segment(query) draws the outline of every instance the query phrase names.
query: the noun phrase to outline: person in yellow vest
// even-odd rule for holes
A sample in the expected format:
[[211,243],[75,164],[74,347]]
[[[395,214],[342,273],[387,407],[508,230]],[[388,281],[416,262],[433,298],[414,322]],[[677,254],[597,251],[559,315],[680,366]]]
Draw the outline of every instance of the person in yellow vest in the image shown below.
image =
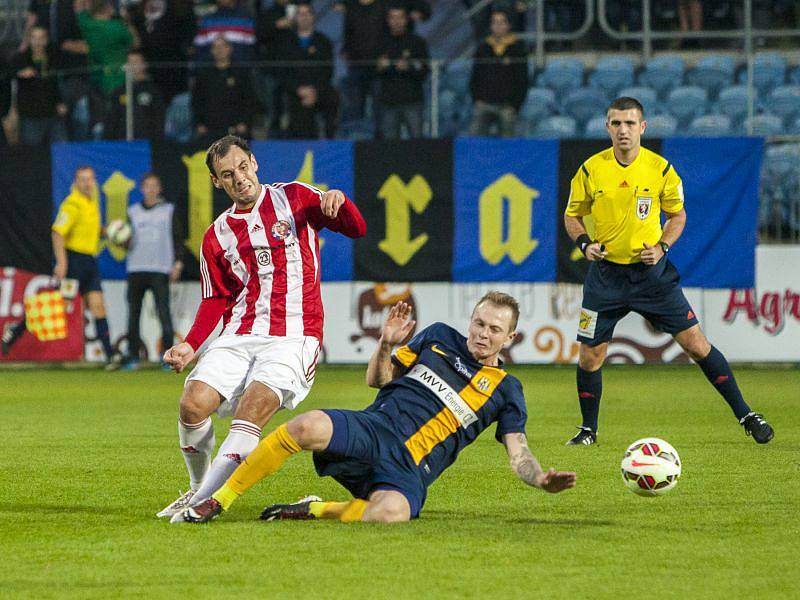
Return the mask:
[[[580,344],[577,372],[577,390],[583,421],[578,433],[568,441],[567,445],[590,445],[596,443],[599,407],[602,390],[601,370],[616,323],[631,311],[637,312],[659,330],[671,334],[683,349],[698,365],[717,391],[728,403],[745,432],[761,445],[773,439],[773,430],[761,414],[752,411],[743,398],[727,360],[707,339],[681,288],[679,273],[666,256],[682,234],[686,221],[682,181],[669,161],[641,145],[641,136],[646,128],[642,104],[634,98],[622,97],[613,101],[607,110],[606,126],[613,146],[596,154],[583,163],[572,180],[569,200],[564,217],[566,231],[590,263],[584,284],[577,340]],[[584,221],[589,215],[595,223],[594,240],[589,236]],[[662,227],[661,212],[666,218]]]
[[112,348],[110,340],[100,274],[95,256],[98,251],[102,230],[98,191],[94,169],[89,166],[81,166],[76,171],[71,193],[62,202],[52,228],[52,244],[55,257],[53,276],[58,282],[66,278],[76,279],[85,305],[95,320],[96,331],[105,353],[108,364],[112,364]]

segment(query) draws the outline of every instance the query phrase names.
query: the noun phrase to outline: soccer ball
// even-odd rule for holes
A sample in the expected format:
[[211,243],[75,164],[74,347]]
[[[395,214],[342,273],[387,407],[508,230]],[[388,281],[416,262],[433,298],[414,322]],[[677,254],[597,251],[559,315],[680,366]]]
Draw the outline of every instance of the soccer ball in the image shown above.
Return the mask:
[[132,235],[132,228],[128,223],[120,219],[115,219],[108,223],[106,227],[106,234],[108,238],[113,244],[121,246],[127,243],[130,239]]
[[628,447],[622,460],[621,467],[622,479],[626,486],[633,492],[642,496],[656,496],[665,494],[676,486],[681,473],[681,463],[677,451],[667,442],[658,438],[644,438],[636,441]]

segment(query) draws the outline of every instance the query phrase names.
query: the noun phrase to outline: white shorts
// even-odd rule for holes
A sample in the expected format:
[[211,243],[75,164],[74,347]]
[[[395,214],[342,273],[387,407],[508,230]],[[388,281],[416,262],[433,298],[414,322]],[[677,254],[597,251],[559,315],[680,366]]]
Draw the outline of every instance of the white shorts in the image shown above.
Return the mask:
[[251,382],[257,381],[267,386],[277,394],[283,408],[293,409],[308,395],[314,380],[316,364],[320,349],[319,342],[315,337],[285,337],[250,335],[224,335],[213,341],[200,357],[195,367],[186,379],[184,385],[193,380],[202,381],[217,390],[225,399],[216,412],[222,416],[234,413],[239,399]]

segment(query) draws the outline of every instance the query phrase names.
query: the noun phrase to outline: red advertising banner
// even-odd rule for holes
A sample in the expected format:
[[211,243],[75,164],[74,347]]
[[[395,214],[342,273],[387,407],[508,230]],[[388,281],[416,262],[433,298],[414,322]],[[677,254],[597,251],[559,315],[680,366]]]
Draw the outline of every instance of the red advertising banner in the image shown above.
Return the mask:
[[[21,270],[7,267],[0,269],[0,329],[5,331],[23,321],[27,323],[26,329],[11,347],[7,355],[0,356],[0,361],[77,361],[83,358],[84,345],[83,316],[80,296],[69,298],[53,290],[50,277]],[[28,309],[33,314],[26,314],[26,304]]]

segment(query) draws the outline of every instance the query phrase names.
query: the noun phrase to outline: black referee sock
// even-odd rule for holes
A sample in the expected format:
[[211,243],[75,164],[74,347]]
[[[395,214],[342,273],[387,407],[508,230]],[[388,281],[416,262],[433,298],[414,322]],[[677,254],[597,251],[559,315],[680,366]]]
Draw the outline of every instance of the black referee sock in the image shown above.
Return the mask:
[[96,332],[105,352],[107,360],[111,359],[113,352],[110,340],[108,324],[107,320],[104,316],[103,318],[96,318],[95,321]]
[[577,389],[583,421],[582,426],[590,428],[596,434],[598,425],[599,406],[602,393],[602,376],[601,369],[592,372],[584,370],[579,366],[577,368]]
[[729,364],[721,352],[712,345],[709,355],[697,362],[707,378],[728,403],[739,421],[752,410],[744,400]]

